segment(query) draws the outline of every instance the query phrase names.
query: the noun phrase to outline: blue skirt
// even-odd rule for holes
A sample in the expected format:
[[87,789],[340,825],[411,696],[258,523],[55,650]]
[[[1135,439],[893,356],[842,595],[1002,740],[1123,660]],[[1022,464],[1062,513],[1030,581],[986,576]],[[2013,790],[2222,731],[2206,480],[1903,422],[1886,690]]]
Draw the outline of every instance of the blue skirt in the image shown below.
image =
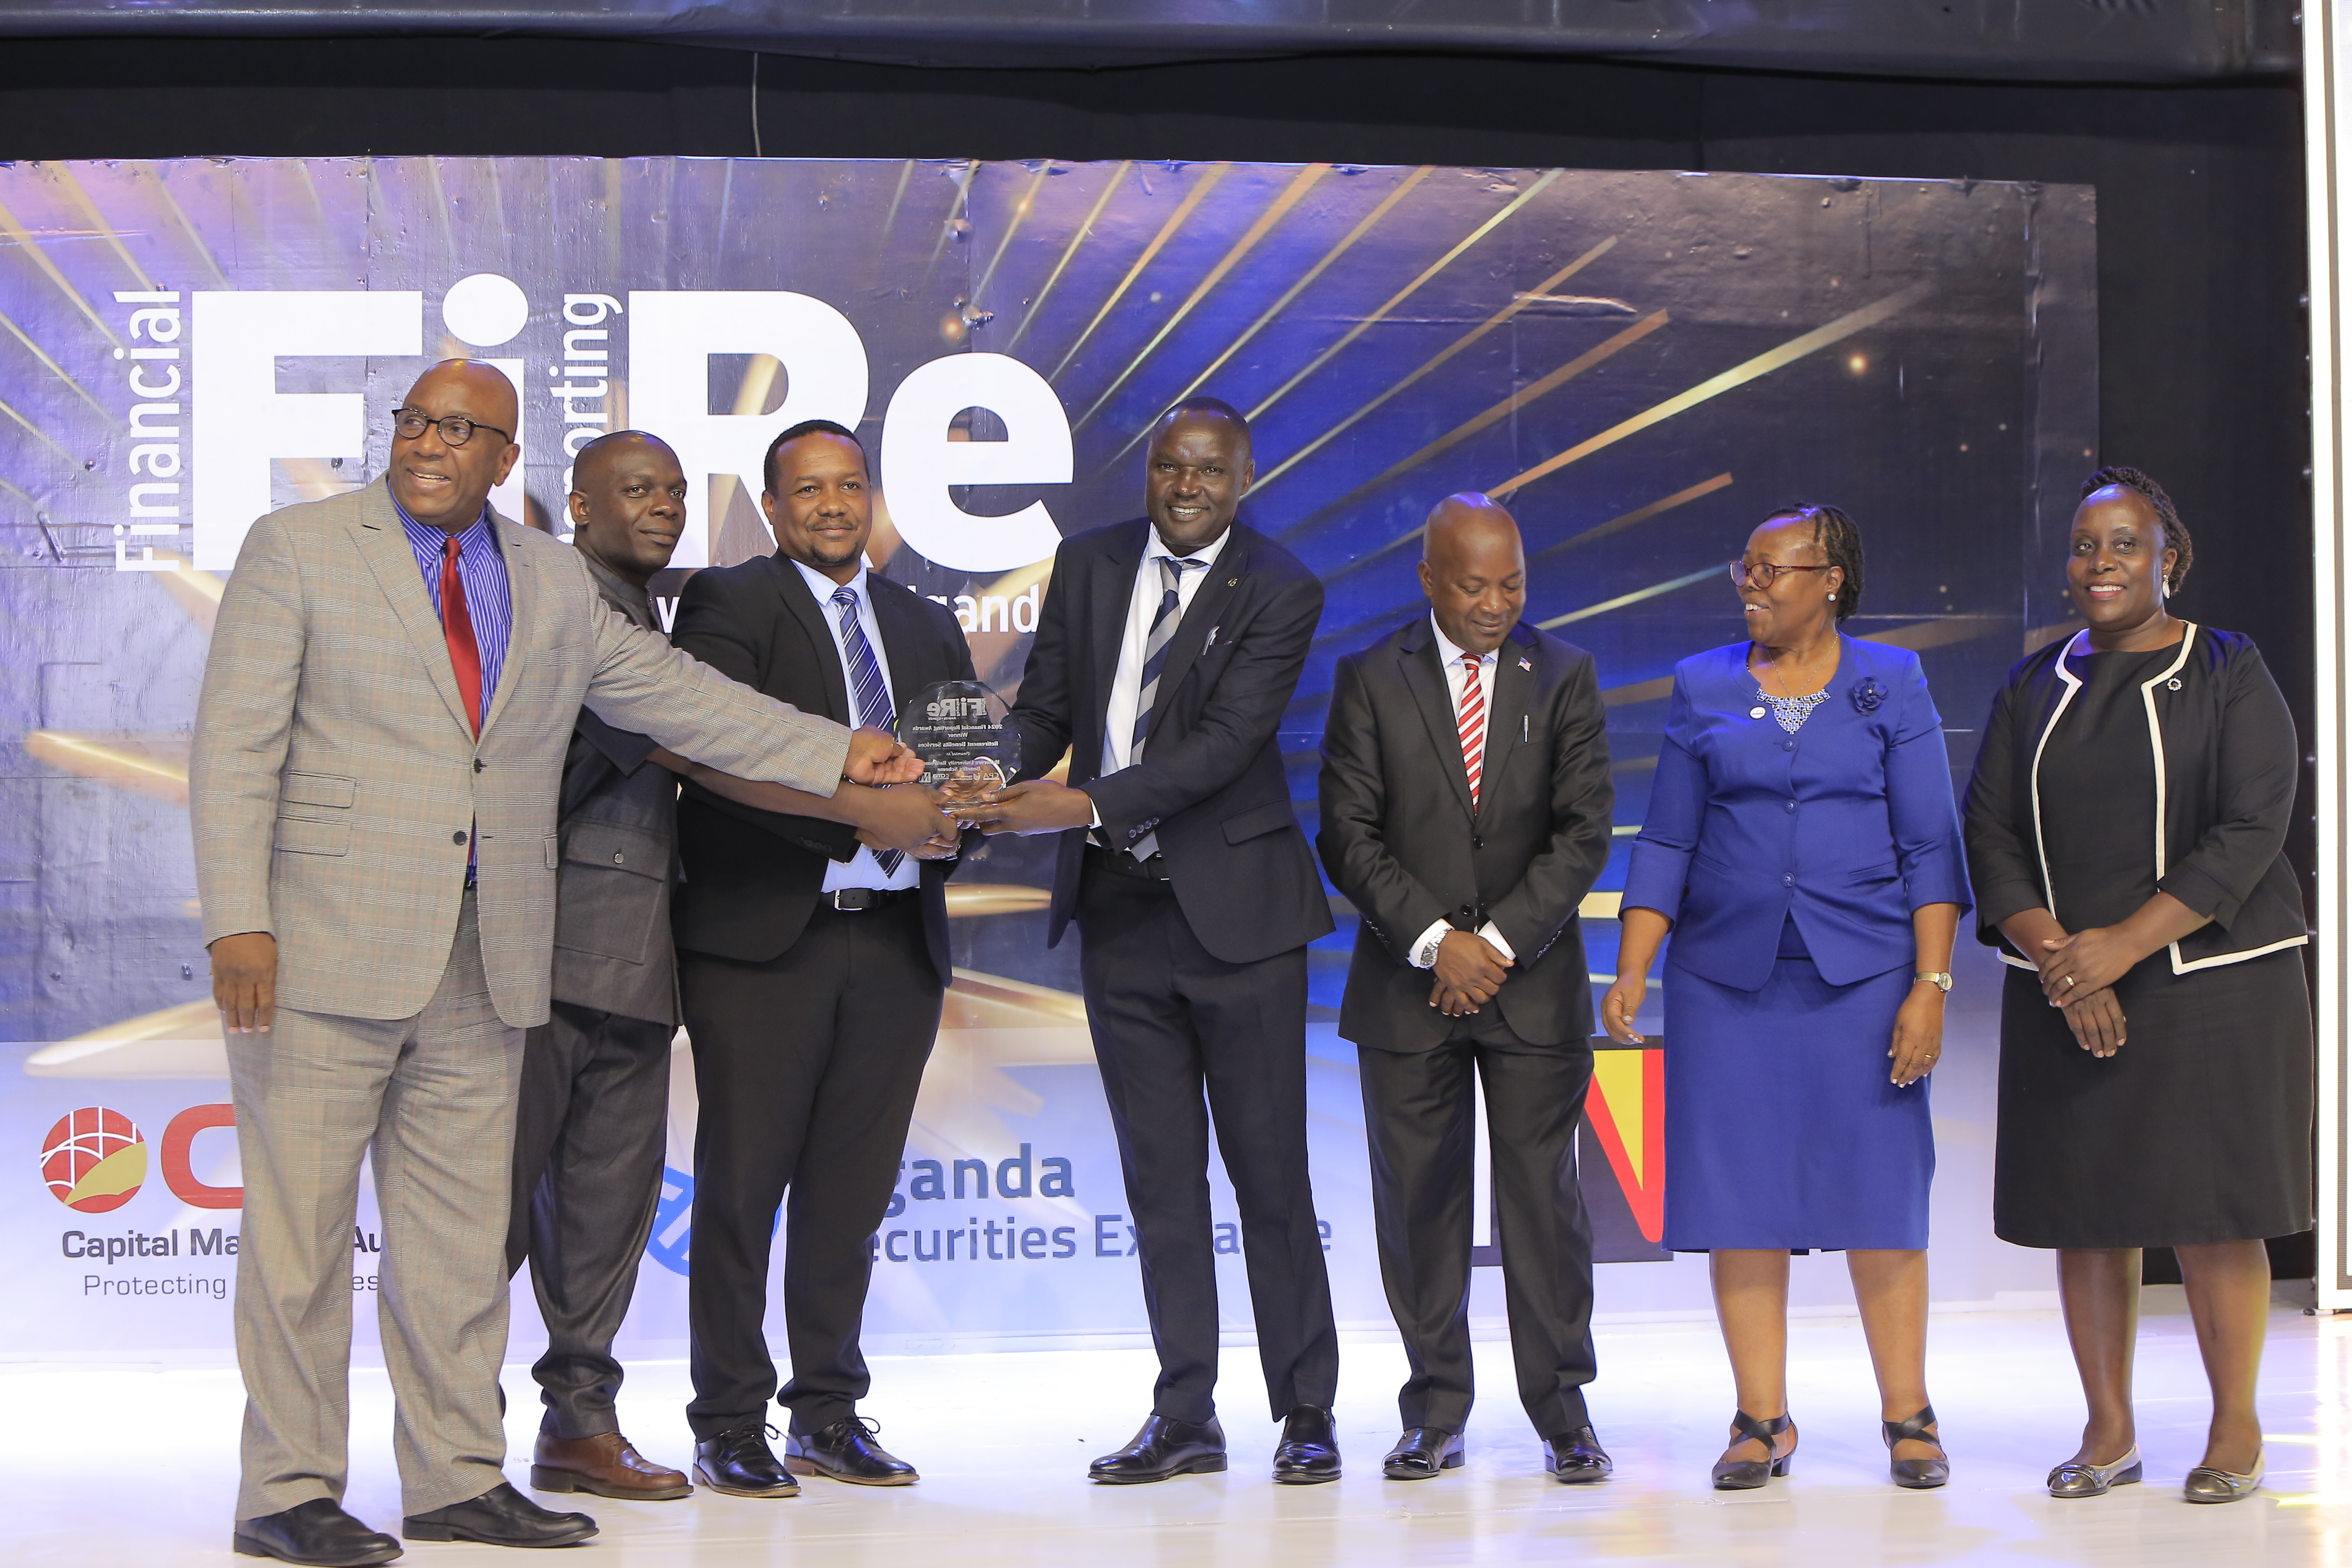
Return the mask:
[[1787,956],[1786,946],[1761,992],[1735,991],[1668,963],[1664,985],[1665,1179],[1664,1246],[1671,1250],[1921,1248],[1927,1245],[1929,1189],[1936,1163],[1927,1078],[1900,1089],[1890,1082],[1889,1048],[1895,1015],[1913,985],[1909,965],[1842,987],[1825,984],[1810,958]]

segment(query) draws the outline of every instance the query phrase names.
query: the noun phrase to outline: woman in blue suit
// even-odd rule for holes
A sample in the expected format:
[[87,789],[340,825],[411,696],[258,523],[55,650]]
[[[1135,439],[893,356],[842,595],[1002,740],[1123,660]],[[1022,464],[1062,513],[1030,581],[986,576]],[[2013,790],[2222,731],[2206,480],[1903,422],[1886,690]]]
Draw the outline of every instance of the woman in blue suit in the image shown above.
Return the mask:
[[1893,1479],[1908,1488],[1941,1487],[1949,1476],[1925,1387],[1927,1203],[1935,1160],[1927,1079],[1940,1053],[1949,956],[1968,891],[1945,741],[1916,655],[1842,636],[1837,626],[1859,607],[1863,563],[1859,531],[1837,508],[1805,505],[1769,516],[1732,565],[1748,638],[1679,664],[1645,823],[1634,846],[1623,898],[1618,976],[1603,1001],[1603,1026],[1631,1045],[1650,966],[1669,931],[1665,1246],[1711,1253],[1711,1279],[1738,1396],[1731,1444],[1714,1471],[1718,1489],[1748,1489],[1787,1472],[1798,1436],[1785,1407],[1786,1300],[1791,1251],[1844,1249],[1874,1363]]

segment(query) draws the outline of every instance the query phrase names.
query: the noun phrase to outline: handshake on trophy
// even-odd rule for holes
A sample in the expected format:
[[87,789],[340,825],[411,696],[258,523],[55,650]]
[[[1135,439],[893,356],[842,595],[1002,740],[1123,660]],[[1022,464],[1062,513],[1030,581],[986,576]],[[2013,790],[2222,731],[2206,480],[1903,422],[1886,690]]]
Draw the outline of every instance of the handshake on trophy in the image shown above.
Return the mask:
[[877,803],[878,820],[858,829],[858,839],[869,847],[893,849],[919,859],[942,858],[958,852],[963,832],[977,825],[970,812],[989,808],[1017,770],[1017,734],[1003,726],[1008,705],[990,688],[978,680],[956,680],[928,685],[902,706],[896,737],[870,728],[854,732],[848,777],[887,792],[885,801]]

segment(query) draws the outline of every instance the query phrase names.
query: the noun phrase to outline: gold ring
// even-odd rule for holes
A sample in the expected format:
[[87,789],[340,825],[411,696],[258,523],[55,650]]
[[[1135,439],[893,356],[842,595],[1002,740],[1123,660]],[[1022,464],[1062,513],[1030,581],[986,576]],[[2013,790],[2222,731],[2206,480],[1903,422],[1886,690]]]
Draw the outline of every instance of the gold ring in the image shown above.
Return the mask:
[[2071,975],[2063,976],[2063,984],[2070,987],[2074,986],[2076,983],[2074,977]]

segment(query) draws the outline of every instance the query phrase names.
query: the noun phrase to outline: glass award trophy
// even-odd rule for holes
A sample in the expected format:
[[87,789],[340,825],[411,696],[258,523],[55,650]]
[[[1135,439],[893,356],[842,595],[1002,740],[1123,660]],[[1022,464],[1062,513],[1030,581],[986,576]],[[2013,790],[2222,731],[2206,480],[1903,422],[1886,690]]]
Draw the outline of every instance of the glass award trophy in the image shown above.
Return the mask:
[[987,685],[975,679],[935,683],[923,689],[901,707],[898,736],[926,764],[920,783],[938,791],[950,803],[985,793],[1012,779],[1017,766],[1017,735],[1003,724],[1010,705]]

